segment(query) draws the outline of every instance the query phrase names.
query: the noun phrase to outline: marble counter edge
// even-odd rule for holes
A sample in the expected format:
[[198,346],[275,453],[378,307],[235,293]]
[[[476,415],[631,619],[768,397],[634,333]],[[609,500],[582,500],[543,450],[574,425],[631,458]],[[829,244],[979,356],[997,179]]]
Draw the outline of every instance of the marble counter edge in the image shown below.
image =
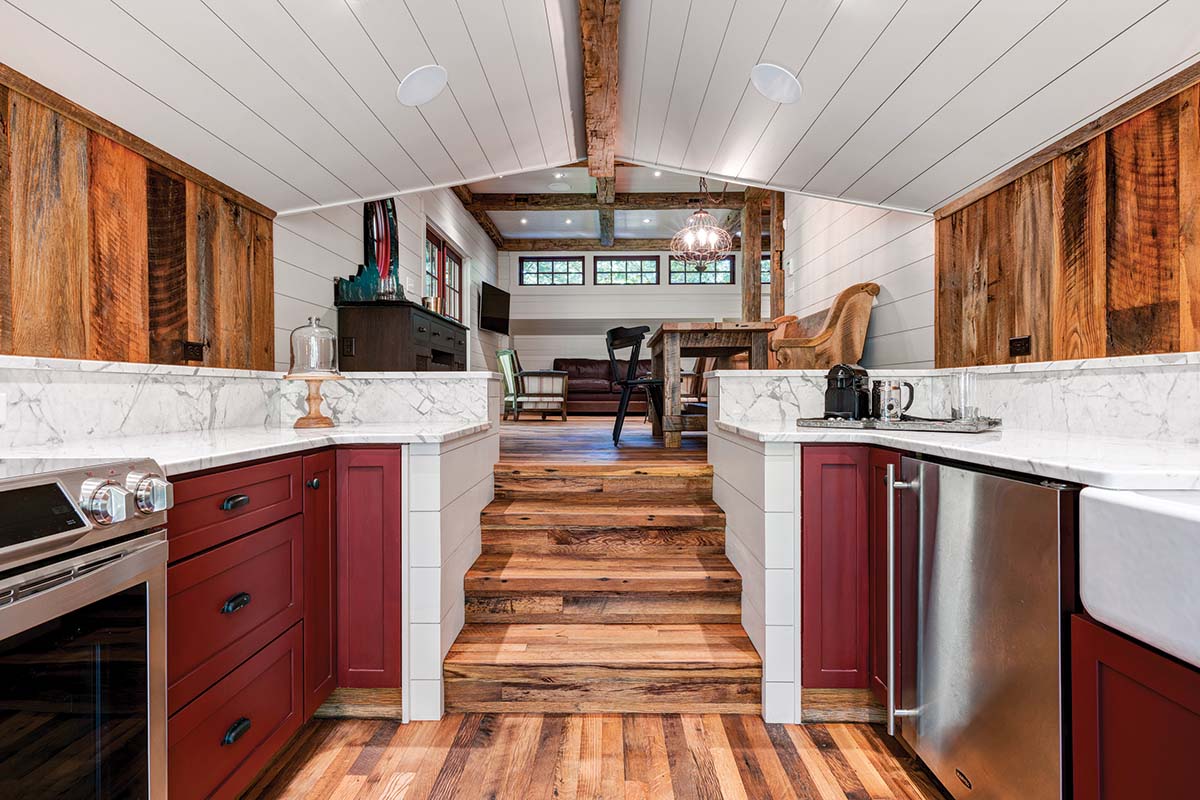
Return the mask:
[[[1086,458],[1072,459],[1068,454],[1052,458],[1015,449],[1010,452],[971,446],[960,438],[971,434],[923,434],[846,430],[793,430],[771,429],[717,420],[713,423],[717,429],[752,441],[805,444],[868,444],[929,455],[1089,486],[1120,490],[1171,490],[1200,488],[1200,448],[1195,448],[1196,458],[1195,466],[1165,467],[1160,463],[1141,461],[1134,463],[1096,463],[1100,459]],[[1119,440],[1070,437],[1079,441],[1106,445],[1119,450],[1123,445]],[[980,433],[979,445],[998,444],[995,437]],[[1131,440],[1127,448],[1145,450],[1145,442]],[[1033,438],[1045,432],[1028,431]],[[933,437],[957,437],[940,441]],[[1119,456],[1113,456],[1114,462],[1119,462]]]

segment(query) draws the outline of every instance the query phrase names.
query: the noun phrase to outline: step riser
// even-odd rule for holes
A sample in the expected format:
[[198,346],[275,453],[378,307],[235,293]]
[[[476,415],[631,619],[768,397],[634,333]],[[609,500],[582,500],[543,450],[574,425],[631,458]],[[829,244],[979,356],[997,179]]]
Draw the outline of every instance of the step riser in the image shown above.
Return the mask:
[[544,511],[524,513],[486,512],[481,513],[481,523],[487,527],[514,526],[533,528],[592,527],[650,528],[725,528],[725,517],[723,513],[700,512],[690,513],[647,513],[638,511],[626,512],[614,507],[608,510],[566,511]]
[[466,599],[466,623],[519,624],[653,624],[668,620],[681,624],[738,624],[741,620],[740,595],[574,595],[561,594],[502,597],[469,595]]
[[[560,593],[622,593],[650,593],[694,595],[725,594],[741,596],[741,578],[700,580],[687,577],[673,578],[657,576],[638,577],[625,575],[619,578],[596,577],[592,578],[544,576],[526,578],[466,577],[464,581],[466,596],[495,597],[507,597],[518,595]],[[666,623],[673,620],[659,620]]]
[[761,675],[719,675],[717,670],[699,670],[694,673],[684,673],[639,675],[637,671],[627,669],[621,678],[573,676],[566,670],[512,671],[495,679],[456,676],[453,670],[447,670],[444,681],[446,710],[452,712],[631,713],[759,713],[761,708]]
[[482,552],[495,554],[504,553],[521,553],[564,554],[619,557],[624,556],[689,553],[718,555],[724,553],[725,535],[722,528],[616,528],[594,527],[535,528],[525,527],[490,527],[482,529]]
[[713,467],[707,464],[674,464],[654,465],[644,464],[636,465],[619,463],[583,463],[533,464],[497,464],[493,472],[497,479],[577,478],[581,477],[598,478],[713,478]]
[[675,477],[647,477],[631,478],[623,477],[603,478],[586,476],[571,478],[495,478],[495,496],[502,499],[523,498],[545,499],[578,494],[601,494],[618,495],[629,492],[687,492],[711,498],[712,478]]

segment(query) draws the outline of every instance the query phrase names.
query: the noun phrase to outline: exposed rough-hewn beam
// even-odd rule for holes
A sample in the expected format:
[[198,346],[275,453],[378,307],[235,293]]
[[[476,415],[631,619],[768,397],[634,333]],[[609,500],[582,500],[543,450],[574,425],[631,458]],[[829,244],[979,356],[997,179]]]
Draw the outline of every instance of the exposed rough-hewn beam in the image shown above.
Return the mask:
[[597,177],[596,198],[598,204],[605,205],[612,205],[615,201],[615,190],[616,184],[615,177]]
[[598,210],[599,218],[599,240],[602,246],[608,247],[613,245],[615,237],[615,211],[610,207],[605,207]]
[[584,71],[584,91],[585,123],[589,174],[595,177],[611,177],[615,175],[615,143],[618,108],[617,84],[618,80],[618,24],[621,0],[580,0],[580,26]]
[[[604,250],[628,252],[666,252],[670,250],[670,239],[662,238],[650,238],[640,239],[626,238],[614,239],[612,246],[605,246],[597,239],[510,239],[505,240],[504,245],[499,249],[507,251],[544,252],[560,251],[569,252]],[[732,251],[736,252],[741,246],[740,239],[735,237],[732,246]]]
[[761,257],[763,220],[761,200],[762,190],[748,186],[744,194],[746,202],[742,212],[741,236],[742,266],[742,320],[747,321],[761,321],[761,284],[759,278],[759,265]]
[[473,194],[466,185],[457,185],[450,188],[464,207],[473,217],[497,247],[502,248],[505,241],[504,237],[487,212],[475,202]]
[[[526,194],[504,193],[479,193],[473,195],[472,203],[477,207],[488,211],[595,210],[602,205],[596,195],[584,193],[536,193]],[[653,192],[615,192],[612,207],[617,210],[664,210],[704,208],[738,210],[744,206],[743,193],[728,193],[719,205],[709,205],[703,195],[692,193]]]
[[783,267],[783,254],[785,247],[784,214],[785,204],[785,196],[784,192],[772,191],[770,195],[771,206],[770,227],[771,286],[770,291],[770,314],[773,319],[783,315],[785,304],[785,277]]

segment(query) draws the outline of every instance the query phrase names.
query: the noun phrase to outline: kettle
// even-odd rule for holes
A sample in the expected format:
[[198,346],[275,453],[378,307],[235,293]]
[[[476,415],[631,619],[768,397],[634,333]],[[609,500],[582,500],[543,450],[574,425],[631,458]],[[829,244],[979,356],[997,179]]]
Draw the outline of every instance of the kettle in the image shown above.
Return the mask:
[[866,370],[856,365],[838,364],[827,372],[827,388],[825,394],[825,418],[835,418],[855,420],[868,418],[870,413],[870,397],[868,375]]

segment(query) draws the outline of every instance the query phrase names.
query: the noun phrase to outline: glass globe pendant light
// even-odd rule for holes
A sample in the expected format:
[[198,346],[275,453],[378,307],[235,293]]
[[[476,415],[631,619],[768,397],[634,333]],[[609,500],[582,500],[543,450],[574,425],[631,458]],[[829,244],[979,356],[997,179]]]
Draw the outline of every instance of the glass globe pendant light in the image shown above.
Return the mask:
[[[718,223],[715,217],[701,207],[689,216],[684,225],[671,240],[670,251],[675,258],[702,271],[732,248],[732,236],[726,228]],[[700,178],[700,188],[708,202],[716,204],[721,203],[709,194],[706,179]]]

